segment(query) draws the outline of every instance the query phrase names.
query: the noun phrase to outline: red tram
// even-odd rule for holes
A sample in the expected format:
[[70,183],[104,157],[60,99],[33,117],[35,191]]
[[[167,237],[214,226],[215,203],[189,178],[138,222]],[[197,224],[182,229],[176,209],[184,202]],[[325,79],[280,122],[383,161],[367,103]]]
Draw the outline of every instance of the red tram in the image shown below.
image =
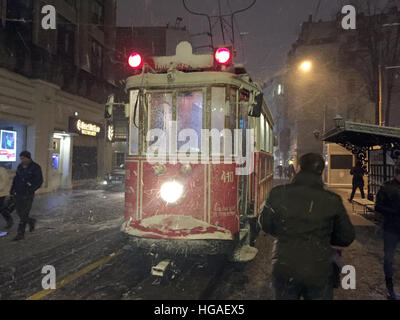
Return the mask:
[[[248,260],[255,256],[256,250],[251,246],[257,231],[256,221],[268,193],[272,186],[273,174],[273,148],[274,144],[272,115],[262,96],[260,86],[253,82],[242,66],[234,64],[230,48],[220,48],[212,54],[193,54],[191,44],[182,41],[177,47],[175,56],[145,58],[138,53],[132,54],[128,60],[134,74],[127,79],[126,89],[130,97],[129,153],[126,160],[126,170],[125,221],[121,229],[139,246],[172,254],[190,254],[211,255],[216,254],[247,253]],[[237,150],[251,155],[238,164]],[[251,168],[244,174],[238,174],[237,168]]]

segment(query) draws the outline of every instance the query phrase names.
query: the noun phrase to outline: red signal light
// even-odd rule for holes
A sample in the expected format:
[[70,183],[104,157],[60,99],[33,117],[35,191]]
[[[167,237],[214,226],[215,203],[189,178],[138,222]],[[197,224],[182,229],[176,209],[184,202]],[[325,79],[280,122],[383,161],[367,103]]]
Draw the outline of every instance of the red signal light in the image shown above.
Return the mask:
[[141,67],[143,63],[143,59],[142,59],[141,55],[135,52],[129,56],[128,63],[131,68],[136,69],[140,68]]
[[229,65],[232,59],[232,54],[230,49],[226,48],[220,48],[215,51],[215,59],[217,63],[223,65]]

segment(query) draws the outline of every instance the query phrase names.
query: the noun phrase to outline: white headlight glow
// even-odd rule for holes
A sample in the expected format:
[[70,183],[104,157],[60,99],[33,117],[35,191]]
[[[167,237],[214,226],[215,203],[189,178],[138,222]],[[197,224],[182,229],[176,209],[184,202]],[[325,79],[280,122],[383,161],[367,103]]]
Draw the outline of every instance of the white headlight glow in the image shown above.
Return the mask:
[[160,190],[160,195],[163,200],[167,203],[169,204],[173,204],[177,202],[177,201],[181,199],[184,193],[184,186],[180,183],[176,181],[169,181],[164,183],[163,183]]

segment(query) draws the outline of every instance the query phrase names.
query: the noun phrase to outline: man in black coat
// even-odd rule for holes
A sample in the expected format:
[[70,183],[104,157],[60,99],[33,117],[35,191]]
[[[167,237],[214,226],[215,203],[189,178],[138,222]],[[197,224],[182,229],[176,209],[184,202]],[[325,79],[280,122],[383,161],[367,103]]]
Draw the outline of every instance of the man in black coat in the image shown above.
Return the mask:
[[24,239],[24,236],[27,223],[31,232],[34,231],[36,220],[29,217],[30,212],[34,198],[35,192],[42,186],[43,180],[41,167],[31,159],[31,155],[27,150],[20,153],[21,162],[19,165],[10,191],[10,195],[15,197],[16,205],[16,210],[20,220],[18,228],[18,235],[12,240],[17,241]]
[[13,220],[11,214],[14,211],[15,207],[15,200],[11,197],[0,197],[0,213],[6,221],[7,223],[5,229],[11,229],[13,225]]
[[352,192],[349,200],[351,203],[353,199],[355,194],[356,190],[359,189],[363,200],[365,198],[364,187],[364,175],[366,174],[366,170],[363,166],[361,161],[359,159],[356,164],[356,166],[351,169],[350,174],[353,175],[352,184]]
[[325,190],[321,177],[325,166],[324,160],[320,154],[305,154],[300,160],[301,171],[296,175],[290,184],[275,187],[271,192],[259,220],[262,230],[276,238],[273,253],[273,270],[272,275],[275,299],[280,300],[297,300],[302,297],[308,300],[328,300],[333,299],[334,282],[333,253],[332,246],[346,247],[352,243],[355,237],[355,231],[340,197],[336,194]]
[[383,226],[384,234],[384,269],[386,284],[388,292],[388,299],[392,300],[396,300],[397,298],[394,291],[393,280],[393,266],[395,253],[397,245],[400,241],[400,159],[395,166],[395,178],[382,186],[377,195],[375,209],[383,215],[384,222]]

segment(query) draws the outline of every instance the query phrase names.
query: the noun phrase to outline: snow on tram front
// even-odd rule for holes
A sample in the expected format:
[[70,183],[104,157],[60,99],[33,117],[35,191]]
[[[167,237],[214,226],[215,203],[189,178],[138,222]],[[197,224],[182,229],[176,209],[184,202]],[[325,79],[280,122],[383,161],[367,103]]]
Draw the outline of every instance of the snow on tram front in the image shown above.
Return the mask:
[[126,176],[125,219],[122,230],[129,235],[135,245],[164,253],[206,255],[223,254],[232,255],[238,259],[251,260],[258,252],[253,246],[258,230],[256,220],[262,209],[265,198],[272,186],[273,172],[273,120],[269,109],[264,101],[260,86],[251,80],[242,65],[235,65],[230,47],[216,49],[213,54],[193,54],[190,42],[181,42],[176,49],[176,56],[144,57],[135,52],[128,58],[134,74],[127,79],[126,87],[130,97],[129,154],[126,159]]

